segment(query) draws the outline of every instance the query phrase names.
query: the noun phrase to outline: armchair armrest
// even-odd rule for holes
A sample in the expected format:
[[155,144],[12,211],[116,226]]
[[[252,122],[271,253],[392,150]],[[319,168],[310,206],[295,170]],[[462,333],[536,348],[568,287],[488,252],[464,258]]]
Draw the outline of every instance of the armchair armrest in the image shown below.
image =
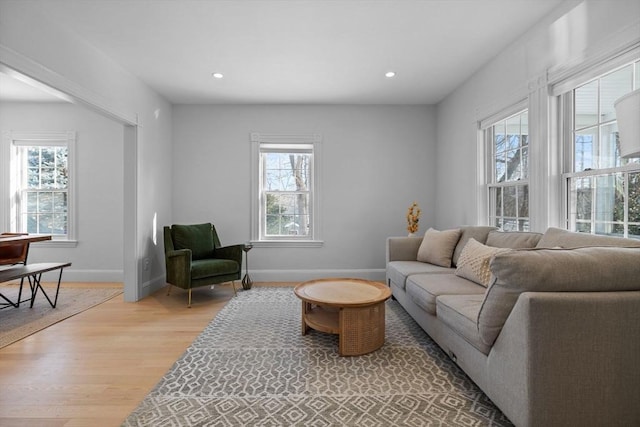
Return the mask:
[[386,256],[386,263],[393,261],[416,261],[419,248],[424,237],[387,237]]
[[191,269],[192,251],[189,249],[181,249],[179,250],[172,250],[167,252],[165,256],[166,258],[166,270],[167,282],[182,288],[189,288],[191,281]]
[[214,257],[222,259],[229,259],[238,262],[239,266],[242,267],[242,252],[245,245],[239,244],[238,245],[234,245],[222,247],[219,247],[214,250]]

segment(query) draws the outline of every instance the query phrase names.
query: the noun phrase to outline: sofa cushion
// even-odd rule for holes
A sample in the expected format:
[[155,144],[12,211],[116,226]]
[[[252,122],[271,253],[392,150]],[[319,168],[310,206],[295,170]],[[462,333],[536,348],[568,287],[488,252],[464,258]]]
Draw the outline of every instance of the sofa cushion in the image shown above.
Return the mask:
[[205,224],[185,225],[172,225],[171,229],[172,237],[175,249],[190,249],[192,252],[192,259],[195,260],[207,258],[212,256],[214,249],[214,243],[212,235],[212,227],[211,223],[203,223]]
[[445,324],[475,348],[485,354],[489,354],[491,347],[483,342],[480,337],[477,326],[477,319],[483,298],[482,294],[474,295],[442,295],[437,298],[437,318]]
[[460,236],[460,229],[455,229],[439,231],[430,227],[426,232],[418,251],[417,258],[418,261],[426,262],[444,267],[451,267],[451,262],[454,250]]
[[507,248],[497,248],[484,245],[471,238],[468,242],[463,250],[458,262],[455,274],[461,277],[471,280],[487,288],[491,277],[491,272],[489,266],[489,261],[495,254],[511,250]]
[[404,290],[405,290],[407,277],[415,274],[430,273],[428,274],[450,273],[450,274],[454,272],[454,268],[447,268],[417,261],[392,261],[387,264],[387,278],[391,280],[394,284]]
[[640,290],[640,248],[600,247],[587,247],[572,249],[539,249],[515,250],[495,255],[489,265],[494,277],[487,290],[478,317],[478,327],[482,341],[491,346],[500,332],[519,296],[523,292],[586,292],[609,291],[633,291]]
[[542,236],[542,233],[526,232],[503,232],[498,230],[489,232],[485,245],[489,246],[503,248],[519,249],[520,248],[535,248]]
[[482,295],[486,289],[470,281],[452,274],[418,274],[410,276],[407,280],[406,292],[413,302],[424,310],[433,315],[436,315],[436,297],[443,295],[455,294],[462,295],[477,294]]
[[552,248],[556,247],[567,248],[574,248],[590,246],[608,246],[631,247],[640,247],[640,240],[601,235],[594,235],[586,233],[572,232],[562,229],[550,227],[544,234],[536,246],[539,248]]
[[454,266],[457,266],[458,260],[463,250],[467,243],[471,238],[475,239],[479,243],[485,244],[490,231],[496,230],[496,227],[486,226],[460,226],[461,234],[459,240],[454,250],[452,258],[452,262]]
[[194,260],[191,265],[191,276],[192,280],[222,275],[232,274],[239,271],[240,267],[237,261],[226,259],[213,259],[208,259]]

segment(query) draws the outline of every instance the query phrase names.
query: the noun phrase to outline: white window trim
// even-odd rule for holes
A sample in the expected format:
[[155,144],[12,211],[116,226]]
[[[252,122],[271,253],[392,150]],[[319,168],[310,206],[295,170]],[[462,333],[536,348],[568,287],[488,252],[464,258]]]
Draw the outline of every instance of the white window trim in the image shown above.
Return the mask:
[[[561,142],[560,146],[562,161],[561,185],[562,189],[562,219],[563,227],[569,230],[573,229],[575,224],[570,215],[570,204],[571,200],[570,187],[570,179],[582,177],[591,177],[616,173],[628,173],[640,171],[640,164],[634,163],[615,168],[590,169],[583,171],[573,171],[574,167],[574,115],[573,94],[575,89],[606,74],[611,73],[636,61],[640,56],[640,41],[630,48],[614,54],[607,60],[602,59],[572,68],[569,76],[563,74],[562,78],[556,78],[554,83],[549,86],[549,92],[560,106],[561,115],[557,122],[557,134],[561,136]],[[628,210],[625,206],[625,219]],[[597,127],[601,127],[602,123],[598,122]],[[591,234],[596,234],[594,229]],[[626,197],[624,203],[628,203]]]
[[77,228],[76,167],[75,161],[76,141],[76,131],[4,131],[2,137],[2,146],[0,152],[0,163],[2,170],[0,177],[0,197],[7,202],[0,211],[0,224],[4,230],[16,231],[17,218],[13,213],[15,209],[15,201],[11,196],[15,192],[16,184],[11,174],[11,153],[14,146],[14,141],[30,141],[42,145],[50,144],[55,145],[65,144],[68,148],[69,183],[68,188],[68,232],[66,238],[55,238],[49,241],[37,243],[33,246],[60,247],[75,247],[77,243]]
[[[251,198],[250,207],[251,211],[250,240],[254,247],[320,247],[324,244],[322,237],[320,214],[321,198],[321,175],[320,171],[322,163],[322,136],[318,134],[268,134],[255,132],[250,134],[251,150],[250,168],[251,188]],[[304,239],[288,239],[279,237],[272,239],[260,239],[260,204],[259,200],[260,192],[260,147],[261,143],[282,144],[312,144],[314,160],[313,166],[312,193],[311,207],[312,211],[312,236]]]
[[[478,121],[478,132],[477,136],[478,142],[477,162],[478,200],[478,224],[493,225],[489,223],[491,206],[490,201],[490,187],[493,183],[493,141],[487,141],[486,135],[488,129],[498,122],[525,110],[530,111],[528,97],[515,103]],[[531,132],[529,132],[529,163],[528,180],[515,182],[513,184],[521,185],[526,183],[529,188],[529,219],[530,229],[532,229],[531,204],[531,196],[532,192],[531,179],[531,149],[532,143]],[[529,126],[531,129],[531,120],[529,120]]]

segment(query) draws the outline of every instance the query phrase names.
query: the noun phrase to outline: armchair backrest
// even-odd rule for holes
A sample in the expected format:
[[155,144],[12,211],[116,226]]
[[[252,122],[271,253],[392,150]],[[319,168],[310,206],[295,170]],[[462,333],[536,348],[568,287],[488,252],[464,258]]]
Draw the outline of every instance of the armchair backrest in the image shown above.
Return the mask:
[[215,227],[210,223],[202,223],[204,224],[186,225],[178,225],[174,224],[171,228],[165,226],[165,252],[170,250],[189,249],[192,251],[192,259],[196,260],[208,258],[212,257],[215,249],[221,246]]

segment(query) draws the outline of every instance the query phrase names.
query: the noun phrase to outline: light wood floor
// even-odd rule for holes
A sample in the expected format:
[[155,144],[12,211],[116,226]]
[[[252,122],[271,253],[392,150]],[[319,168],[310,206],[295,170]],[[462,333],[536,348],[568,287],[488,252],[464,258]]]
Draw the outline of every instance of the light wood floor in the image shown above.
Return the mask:
[[[0,426],[5,427],[100,427],[119,426],[135,408],[216,314],[234,296],[230,285],[217,285],[213,291],[206,287],[193,291],[193,303],[190,309],[186,306],[187,296],[185,291],[173,287],[168,297],[165,288],[136,303],[127,303],[119,296],[96,307],[72,317],[0,350]],[[271,286],[284,284],[260,283],[253,286]],[[65,286],[86,286],[91,284],[65,284]],[[241,289],[240,283],[236,281],[236,288]]]

